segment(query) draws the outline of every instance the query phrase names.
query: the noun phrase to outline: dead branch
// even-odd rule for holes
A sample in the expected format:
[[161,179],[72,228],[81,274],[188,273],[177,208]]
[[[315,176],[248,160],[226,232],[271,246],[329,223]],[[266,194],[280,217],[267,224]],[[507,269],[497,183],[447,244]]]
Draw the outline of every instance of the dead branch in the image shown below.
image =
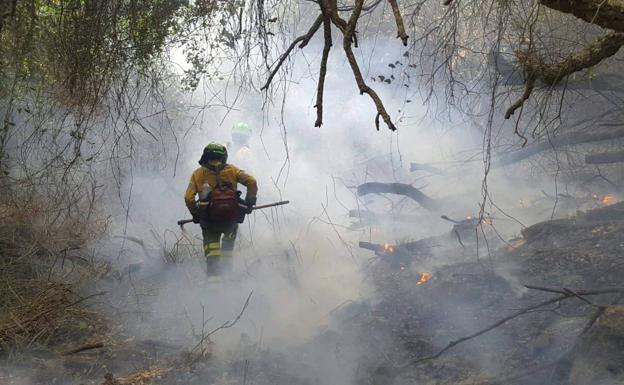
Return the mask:
[[201,336],[200,340],[198,342],[191,351],[194,352],[198,349],[208,340],[209,340],[210,336],[221,330],[230,328],[234,326],[240,319],[248,306],[253,293],[253,291],[251,291],[245,301],[239,313],[234,319],[226,321],[211,331]]
[[624,288],[617,288],[598,290],[578,290],[573,292],[565,289],[557,289],[528,285],[523,285],[528,288],[553,293],[559,293],[559,296],[525,308],[518,311],[508,316],[503,318],[487,327],[472,334],[450,342],[443,348],[436,353],[432,355],[414,360],[399,368],[403,370],[411,366],[440,357],[444,353],[457,345],[482,335],[500,326],[513,319],[545,306],[564,300],[578,296],[584,296],[604,294],[615,293],[620,293],[624,291]]
[[508,108],[505,114],[505,119],[509,119],[515,112],[518,108],[522,107],[525,101],[528,100],[535,86],[535,76],[529,76],[526,81],[525,85],[525,89],[522,96]]
[[589,143],[616,139],[624,137],[624,128],[594,131],[588,130],[581,130],[566,134],[553,136],[550,141],[546,140],[541,142],[533,143],[517,151],[509,152],[500,157],[496,162],[496,166],[502,166],[512,164],[549,149],[555,148],[563,146],[574,145],[584,143]]
[[624,33],[611,33],[597,39],[584,49],[576,53],[571,55],[564,60],[558,63],[545,63],[543,59],[536,52],[529,50],[520,50],[516,51],[516,56],[521,67],[530,75],[534,76],[541,81],[548,85],[554,85],[558,83],[570,74],[592,67],[598,64],[603,60],[616,54],[624,43]]
[[264,85],[259,90],[264,90],[268,88],[277,72],[281,67],[283,63],[288,57],[297,44],[300,43],[299,48],[304,48],[308,44],[310,40],[315,34],[321,26],[323,19],[322,15],[319,15],[310,28],[307,33],[296,38],[282,55],[273,69]]
[[597,39],[587,47],[580,51],[571,55],[561,62],[555,63],[546,63],[540,55],[533,50],[520,50],[516,51],[516,56],[519,64],[525,74],[525,89],[521,98],[508,108],[505,114],[505,119],[509,119],[517,109],[521,107],[530,96],[538,80],[543,83],[551,87],[556,85],[568,76],[576,72],[595,66],[603,60],[616,54],[624,43],[624,33],[611,33]]
[[395,20],[397,27],[397,37],[402,40],[404,46],[407,46],[408,36],[405,30],[403,19],[401,15],[399,7],[396,0],[388,0],[392,8]]
[[[341,18],[338,13],[341,9],[337,4],[337,0],[320,0],[314,2],[320,5],[321,12],[307,33],[295,39],[281,56],[271,71],[267,80],[260,90],[266,90],[286,59],[300,41],[300,48],[305,47],[323,23],[324,27],[324,45],[323,54],[320,66],[319,81],[317,85],[317,95],[315,107],[317,111],[317,116],[314,127],[322,126],[323,108],[323,97],[328,57],[332,45],[331,28],[330,21],[343,33],[343,47],[361,95],[367,93],[376,106],[377,114],[375,120],[376,128],[379,129],[379,115],[383,118],[390,130],[395,131],[396,127],[377,93],[366,84],[352,49],[352,44],[357,47],[356,25],[364,8],[364,0],[356,0],[351,12],[348,22]],[[393,5],[399,35],[406,45],[407,38],[401,15],[395,0],[389,0]],[[376,1],[369,6],[371,10],[381,1]]]
[[417,202],[423,207],[429,210],[435,210],[438,206],[437,202],[423,193],[418,189],[410,185],[401,183],[390,183],[368,182],[357,186],[357,194],[360,196],[373,193],[387,193],[407,196]]
[[[357,0],[348,22],[343,33],[343,47],[354,76],[361,95],[365,93],[372,99],[376,107],[378,113],[383,119],[390,130],[395,131],[396,127],[392,121],[377,93],[367,85],[363,78],[362,74],[352,49],[352,45],[354,40],[355,30],[363,5],[363,0]],[[345,22],[338,15],[335,11],[332,16],[332,22],[338,27],[343,26]]]
[[[597,309],[583,329],[581,333],[581,335],[586,334],[593,326],[598,319],[608,308],[608,306],[604,306]],[[620,291],[618,296],[611,302],[611,306],[615,306],[616,305],[623,299],[624,299],[624,291]]]
[[315,107],[317,110],[317,117],[314,127],[321,127],[323,119],[323,100],[324,86],[327,70],[327,62],[332,45],[331,18],[330,11],[328,8],[326,0],[321,0],[320,4],[322,15],[324,30],[324,44],[322,57],[320,67],[319,79],[317,87],[317,98]]
[[63,355],[70,355],[85,351],[94,349],[103,348],[104,346],[103,342],[99,342],[97,343],[86,344],[64,352],[60,354]]
[[565,13],[571,14],[587,22],[620,32],[624,32],[624,4],[620,1],[590,0],[539,0],[540,4],[546,7]]
[[380,244],[370,243],[371,242],[360,241],[358,244],[359,247],[365,249],[372,251],[374,251],[376,254],[385,252],[387,248]]
[[624,162],[624,150],[619,150],[621,151],[606,152],[588,155],[585,156],[585,162],[588,164],[604,164]]

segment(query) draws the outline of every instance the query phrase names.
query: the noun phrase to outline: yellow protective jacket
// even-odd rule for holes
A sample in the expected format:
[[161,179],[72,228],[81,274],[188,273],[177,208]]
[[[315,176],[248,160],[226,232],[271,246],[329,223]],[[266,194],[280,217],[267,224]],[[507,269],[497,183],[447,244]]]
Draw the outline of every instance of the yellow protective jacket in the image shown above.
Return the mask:
[[203,191],[206,183],[210,186],[210,190],[214,189],[217,185],[217,170],[221,168],[219,175],[220,183],[230,185],[235,191],[239,182],[247,188],[246,198],[255,198],[258,190],[256,179],[244,171],[233,165],[229,164],[224,164],[218,161],[210,161],[209,165],[203,165],[194,171],[192,175],[184,197],[186,205],[193,216],[198,215],[198,208],[195,200],[195,196]]

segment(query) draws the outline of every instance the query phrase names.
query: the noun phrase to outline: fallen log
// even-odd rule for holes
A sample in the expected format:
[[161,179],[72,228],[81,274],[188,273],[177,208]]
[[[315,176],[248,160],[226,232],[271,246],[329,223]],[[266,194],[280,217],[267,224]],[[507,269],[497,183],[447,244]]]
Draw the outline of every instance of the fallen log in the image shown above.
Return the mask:
[[436,201],[426,195],[416,188],[410,185],[401,183],[390,183],[368,182],[357,186],[357,193],[359,196],[376,193],[387,193],[407,196],[417,202],[426,209],[431,210],[436,210],[438,205]]
[[619,128],[598,131],[584,130],[576,131],[571,133],[554,136],[549,140],[530,144],[519,150],[507,153],[499,157],[495,164],[497,166],[503,166],[510,165],[530,157],[544,151],[554,148],[565,146],[624,138],[624,126]]
[[606,152],[588,155],[585,156],[585,162],[588,164],[606,164],[613,163],[624,162],[624,150],[619,150],[621,151]]

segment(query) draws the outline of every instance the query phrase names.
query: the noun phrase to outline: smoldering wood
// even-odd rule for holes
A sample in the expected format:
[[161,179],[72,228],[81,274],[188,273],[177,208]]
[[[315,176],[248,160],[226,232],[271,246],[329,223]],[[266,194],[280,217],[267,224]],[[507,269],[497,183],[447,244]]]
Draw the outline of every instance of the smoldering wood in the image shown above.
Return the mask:
[[606,164],[624,162],[624,150],[619,150],[621,151],[606,152],[588,155],[585,156],[585,162],[588,164]]
[[396,194],[406,196],[417,202],[426,209],[432,211],[438,209],[438,203],[434,200],[426,195],[418,189],[408,184],[398,183],[367,182],[358,186],[357,189],[357,194],[361,196],[369,194],[382,193]]
[[507,153],[498,158],[494,165],[497,166],[504,166],[513,164],[550,149],[579,144],[599,142],[609,140],[619,139],[624,137],[624,126],[612,129],[602,129],[597,131],[587,130],[581,130],[566,134],[554,136],[548,140],[543,141],[530,144],[519,150]]

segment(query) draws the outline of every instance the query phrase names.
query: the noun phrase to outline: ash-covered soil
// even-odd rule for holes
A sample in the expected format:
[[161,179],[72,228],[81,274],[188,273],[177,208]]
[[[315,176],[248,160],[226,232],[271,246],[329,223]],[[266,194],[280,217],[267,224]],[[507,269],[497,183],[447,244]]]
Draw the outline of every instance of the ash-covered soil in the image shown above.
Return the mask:
[[[19,375],[29,372],[30,383],[45,384],[254,384],[259,385],[366,384],[482,384],[555,385],[624,384],[624,307],[618,305],[624,294],[620,289],[624,286],[624,202],[565,218],[539,223],[522,230],[522,238],[511,242],[497,241],[490,231],[460,233],[460,243],[455,232],[380,250],[364,272],[374,289],[373,297],[357,302],[348,302],[335,309],[328,324],[311,339],[297,346],[281,349],[267,347],[243,334],[238,344],[226,357],[214,357],[209,343],[200,355],[188,347],[155,340],[137,340],[121,333],[100,349],[65,355],[47,352],[32,355],[34,362],[24,363],[23,373],[13,365],[12,373],[2,373],[8,384],[21,384]],[[489,243],[478,242],[474,234],[488,235]]]

